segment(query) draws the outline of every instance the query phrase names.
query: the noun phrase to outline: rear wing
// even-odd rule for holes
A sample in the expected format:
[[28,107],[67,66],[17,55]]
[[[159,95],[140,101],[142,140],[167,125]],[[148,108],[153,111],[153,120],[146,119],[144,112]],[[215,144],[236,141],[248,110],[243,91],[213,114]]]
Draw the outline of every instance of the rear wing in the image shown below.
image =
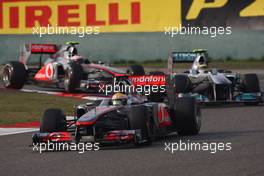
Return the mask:
[[203,57],[206,63],[208,63],[208,54],[207,50],[203,49],[197,49],[190,52],[174,52],[170,53],[168,60],[168,72],[169,74],[173,72],[173,64],[176,63],[192,63],[197,62],[197,60],[201,57]]
[[57,45],[53,44],[26,44],[28,45],[31,52],[31,54],[53,54],[57,52],[57,47],[58,49]]
[[193,52],[172,52],[170,57],[172,58],[172,62],[175,63],[190,63],[194,62],[198,55],[200,55],[199,53]]
[[60,46],[59,45],[51,44],[24,44],[20,46],[20,52],[19,61],[25,64],[26,64],[27,61],[31,54],[53,54],[57,52]]

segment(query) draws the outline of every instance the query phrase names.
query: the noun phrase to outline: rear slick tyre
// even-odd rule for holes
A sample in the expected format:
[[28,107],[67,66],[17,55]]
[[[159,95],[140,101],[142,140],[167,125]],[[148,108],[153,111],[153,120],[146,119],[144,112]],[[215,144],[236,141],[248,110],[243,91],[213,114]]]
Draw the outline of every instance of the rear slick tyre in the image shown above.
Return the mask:
[[26,82],[27,76],[27,72],[25,67],[24,64],[20,63],[21,62],[17,62],[13,61],[15,62],[10,62],[5,65],[3,69],[3,75],[2,77],[5,89],[6,88],[15,89],[19,89],[23,88],[23,87]]

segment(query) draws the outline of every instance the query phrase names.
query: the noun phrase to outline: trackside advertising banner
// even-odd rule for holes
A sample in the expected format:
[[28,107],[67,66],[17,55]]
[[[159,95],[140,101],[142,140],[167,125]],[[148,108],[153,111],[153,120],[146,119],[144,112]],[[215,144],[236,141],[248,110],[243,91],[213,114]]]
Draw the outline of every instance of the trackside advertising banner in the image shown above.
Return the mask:
[[101,32],[162,32],[166,27],[194,26],[230,26],[239,28],[256,29],[264,29],[264,0],[76,0],[72,1],[68,0],[0,0],[0,34],[32,34],[34,27],[46,26],[61,27],[99,27]]
[[243,29],[251,29],[264,30],[264,0],[182,0],[182,10],[181,8],[182,15],[182,21],[184,27],[188,25],[193,26],[231,26],[232,28]]
[[174,25],[179,26],[181,22],[181,7],[180,0],[155,0],[157,1],[149,0],[78,0],[72,1],[66,0],[34,1],[2,1],[2,10],[0,18],[0,34],[28,34],[32,33],[32,28],[38,26],[66,26],[68,27],[73,26],[77,27],[94,26],[100,27],[100,32],[139,32],[162,31],[165,26]]

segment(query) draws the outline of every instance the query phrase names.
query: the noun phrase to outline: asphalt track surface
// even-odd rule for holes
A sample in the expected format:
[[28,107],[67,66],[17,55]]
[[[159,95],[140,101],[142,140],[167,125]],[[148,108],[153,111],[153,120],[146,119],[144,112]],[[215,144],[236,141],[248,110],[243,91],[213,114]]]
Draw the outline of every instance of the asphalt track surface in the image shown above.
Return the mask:
[[[97,175],[101,176],[106,175],[112,175],[116,176],[121,175],[186,175],[186,176],[193,175],[199,176],[210,175],[221,175],[247,176],[264,175],[264,105],[255,107],[241,106],[233,106],[211,107],[202,110],[203,115],[201,132],[198,136],[180,137],[175,134],[168,137],[162,137],[152,144],[152,146],[137,148],[130,146],[116,146],[104,148],[98,151],[87,151],[82,154],[75,151],[59,152],[46,152],[41,154],[30,147],[32,133],[28,133],[5,136],[0,136],[0,175],[25,175],[29,176],[42,175]],[[216,142],[231,143],[232,151],[217,151],[214,155],[208,151],[176,151],[172,154],[169,150],[165,151],[165,143],[179,143],[181,140],[185,142],[215,143]],[[264,86],[264,81],[261,80],[262,91]]]

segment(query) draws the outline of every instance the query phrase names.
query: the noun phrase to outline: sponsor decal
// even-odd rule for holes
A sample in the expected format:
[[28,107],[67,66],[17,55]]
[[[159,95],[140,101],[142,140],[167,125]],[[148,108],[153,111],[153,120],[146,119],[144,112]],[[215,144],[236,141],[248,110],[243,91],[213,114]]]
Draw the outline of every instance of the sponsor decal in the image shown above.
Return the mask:
[[62,26],[73,27],[96,26],[100,26],[100,32],[134,32],[157,31],[163,31],[163,27],[173,24],[175,26],[179,26],[181,21],[181,15],[180,0],[160,0],[156,1],[148,0],[127,0],[123,1],[105,0],[78,0],[72,1],[64,0],[60,0],[24,1],[20,0],[10,1],[5,0],[0,2],[1,3],[0,28],[0,34],[32,34],[32,28],[42,26]]
[[214,27],[225,26],[232,26],[230,27],[235,28],[244,29],[242,28],[251,29],[257,29],[264,30],[264,0],[247,0],[243,1],[239,0],[192,0],[186,1],[182,0],[182,23],[184,27],[188,25],[193,26],[201,26],[199,27],[206,26]]
[[56,46],[57,45],[49,44],[31,44],[31,53],[51,53],[51,54],[56,52],[57,51]]
[[52,63],[50,63],[48,64],[41,69],[39,71],[35,76],[35,78],[34,76],[35,80],[40,81],[48,81],[52,80],[52,77],[54,73],[53,68],[53,67]]
[[51,79],[53,75],[53,66],[50,62],[49,64],[47,64],[45,71],[45,76],[49,79]]
[[161,85],[165,85],[165,76],[163,75],[145,75],[143,76],[129,76],[129,79],[134,83],[132,84],[136,86],[149,85],[156,85],[160,86]]
[[80,27],[95,26],[100,27],[100,32],[153,32],[164,31],[164,26],[171,26],[178,27],[181,25],[185,26],[189,24],[192,26],[228,26],[253,29],[264,29],[264,24],[263,20],[264,14],[264,0],[250,0],[246,1],[234,0],[170,0],[125,0],[121,1],[109,0],[77,0],[73,1],[65,0],[2,0],[0,3],[0,34],[32,34],[32,28],[37,27],[48,26],[59,27],[57,26],[74,27]]

